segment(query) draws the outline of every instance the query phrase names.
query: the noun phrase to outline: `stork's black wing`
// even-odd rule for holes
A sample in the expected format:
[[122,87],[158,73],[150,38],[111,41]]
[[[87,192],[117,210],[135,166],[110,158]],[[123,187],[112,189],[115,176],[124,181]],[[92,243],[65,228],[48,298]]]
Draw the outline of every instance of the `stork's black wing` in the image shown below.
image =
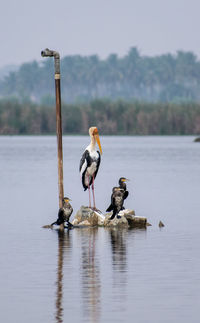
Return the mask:
[[89,154],[88,150],[85,150],[81,158],[79,168],[79,172],[81,172],[81,174],[84,172],[88,165],[89,159]]
[[99,151],[97,151],[98,155],[97,164],[97,169],[94,175],[94,179],[95,179],[98,172],[98,171],[100,164],[101,160],[101,156]]
[[87,150],[85,150],[81,158],[79,167],[79,171],[82,177],[82,184],[84,188],[84,190],[87,190],[88,187],[85,184],[84,179],[87,168],[88,167],[90,166],[90,160],[89,151]]

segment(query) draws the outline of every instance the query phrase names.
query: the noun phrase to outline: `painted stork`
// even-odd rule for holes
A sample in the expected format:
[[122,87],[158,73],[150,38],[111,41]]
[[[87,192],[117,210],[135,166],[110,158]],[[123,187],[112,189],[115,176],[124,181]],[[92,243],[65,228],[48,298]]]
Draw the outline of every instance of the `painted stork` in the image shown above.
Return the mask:
[[[94,181],[98,171],[101,159],[102,150],[100,141],[99,136],[98,130],[96,127],[92,127],[90,128],[89,129],[89,133],[91,140],[90,144],[87,146],[84,152],[80,161],[80,166],[79,168],[80,174],[82,178],[82,183],[84,190],[88,189],[89,193],[89,207],[91,208],[90,186],[92,185],[93,203],[93,208],[96,209],[95,201],[94,186]],[[97,142],[100,152],[96,150],[96,142]]]

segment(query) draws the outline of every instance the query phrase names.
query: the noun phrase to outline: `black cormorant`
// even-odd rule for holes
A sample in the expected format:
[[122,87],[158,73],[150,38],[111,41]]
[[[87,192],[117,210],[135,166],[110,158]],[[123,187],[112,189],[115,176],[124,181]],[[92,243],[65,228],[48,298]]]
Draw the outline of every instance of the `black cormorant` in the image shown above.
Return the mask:
[[63,200],[63,207],[59,209],[58,214],[58,218],[54,223],[50,224],[53,225],[55,224],[60,225],[66,222],[67,222],[67,227],[64,228],[70,228],[74,226],[69,222],[69,219],[73,211],[73,209],[69,201],[71,201],[71,199],[67,197],[64,197]]
[[126,181],[130,181],[126,178],[125,177],[121,177],[119,180],[119,187],[125,191],[124,195],[124,199],[126,199],[128,197],[129,193],[126,189]]
[[119,180],[119,187],[115,187],[112,189],[111,202],[110,206],[107,208],[106,212],[109,212],[113,210],[113,213],[110,219],[112,219],[116,216],[115,215],[119,213],[119,211],[124,209],[123,204],[125,199],[128,197],[129,193],[126,189],[126,181],[128,181],[129,180],[124,177],[121,177]]
[[[89,193],[89,207],[91,207],[90,189],[90,185],[92,185],[93,201],[93,205],[94,209],[96,209],[94,192],[94,180],[97,174],[99,167],[101,159],[102,150],[98,132],[98,130],[96,127],[92,127],[89,129],[89,133],[91,140],[90,144],[87,146],[84,152],[80,161],[80,165],[79,169],[82,179],[82,183],[84,190],[88,189]],[[100,152],[96,150],[96,141],[98,145]]]
[[109,207],[106,211],[109,212],[109,211],[113,211],[113,213],[111,217],[110,216],[110,220],[114,219],[115,216],[118,215],[119,212],[124,209],[123,205],[124,201],[124,195],[125,191],[119,187],[114,187],[112,191],[111,199],[111,203]]

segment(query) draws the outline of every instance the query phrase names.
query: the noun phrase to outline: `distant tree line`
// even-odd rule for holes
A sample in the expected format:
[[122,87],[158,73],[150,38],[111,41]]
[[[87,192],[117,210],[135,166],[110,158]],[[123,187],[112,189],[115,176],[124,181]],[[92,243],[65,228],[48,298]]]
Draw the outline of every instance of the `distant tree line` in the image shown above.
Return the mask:
[[[64,57],[61,61],[61,75],[62,101],[68,103],[78,103],[89,102],[94,99],[107,98],[114,100],[123,99],[127,101],[136,100],[150,102],[171,102],[178,103],[195,101],[200,103],[200,62],[192,52],[188,52],[178,51],[176,55],[168,54],[152,57],[142,56],[135,46],[123,57],[119,57],[115,54],[111,54],[107,59],[101,60],[97,55],[89,56],[81,56],[77,55]],[[40,63],[35,61],[21,65],[18,71],[12,72],[0,82],[0,97],[16,97],[22,102],[30,101],[47,105],[52,105],[54,96],[54,68],[53,59],[43,59]]]
[[[90,103],[84,104],[62,104],[63,134],[88,134],[88,128],[93,125],[98,126],[101,134],[110,135],[189,135],[187,134],[195,135],[200,134],[200,104],[193,103],[181,104],[158,103],[152,104],[146,103],[118,101],[95,100]],[[47,106],[30,103],[20,103],[14,100],[12,101],[0,100],[0,134],[20,135],[31,134],[55,134],[56,129],[55,114],[55,106]]]

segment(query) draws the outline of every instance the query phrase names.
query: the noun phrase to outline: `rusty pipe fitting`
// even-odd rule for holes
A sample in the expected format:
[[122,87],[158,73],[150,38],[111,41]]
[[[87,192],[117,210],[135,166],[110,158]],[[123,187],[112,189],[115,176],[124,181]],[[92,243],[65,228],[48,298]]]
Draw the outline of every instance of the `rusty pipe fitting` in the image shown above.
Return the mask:
[[41,56],[44,57],[54,57],[55,70],[55,74],[60,74],[60,56],[58,52],[51,50],[50,51],[47,47],[45,50],[41,51]]

